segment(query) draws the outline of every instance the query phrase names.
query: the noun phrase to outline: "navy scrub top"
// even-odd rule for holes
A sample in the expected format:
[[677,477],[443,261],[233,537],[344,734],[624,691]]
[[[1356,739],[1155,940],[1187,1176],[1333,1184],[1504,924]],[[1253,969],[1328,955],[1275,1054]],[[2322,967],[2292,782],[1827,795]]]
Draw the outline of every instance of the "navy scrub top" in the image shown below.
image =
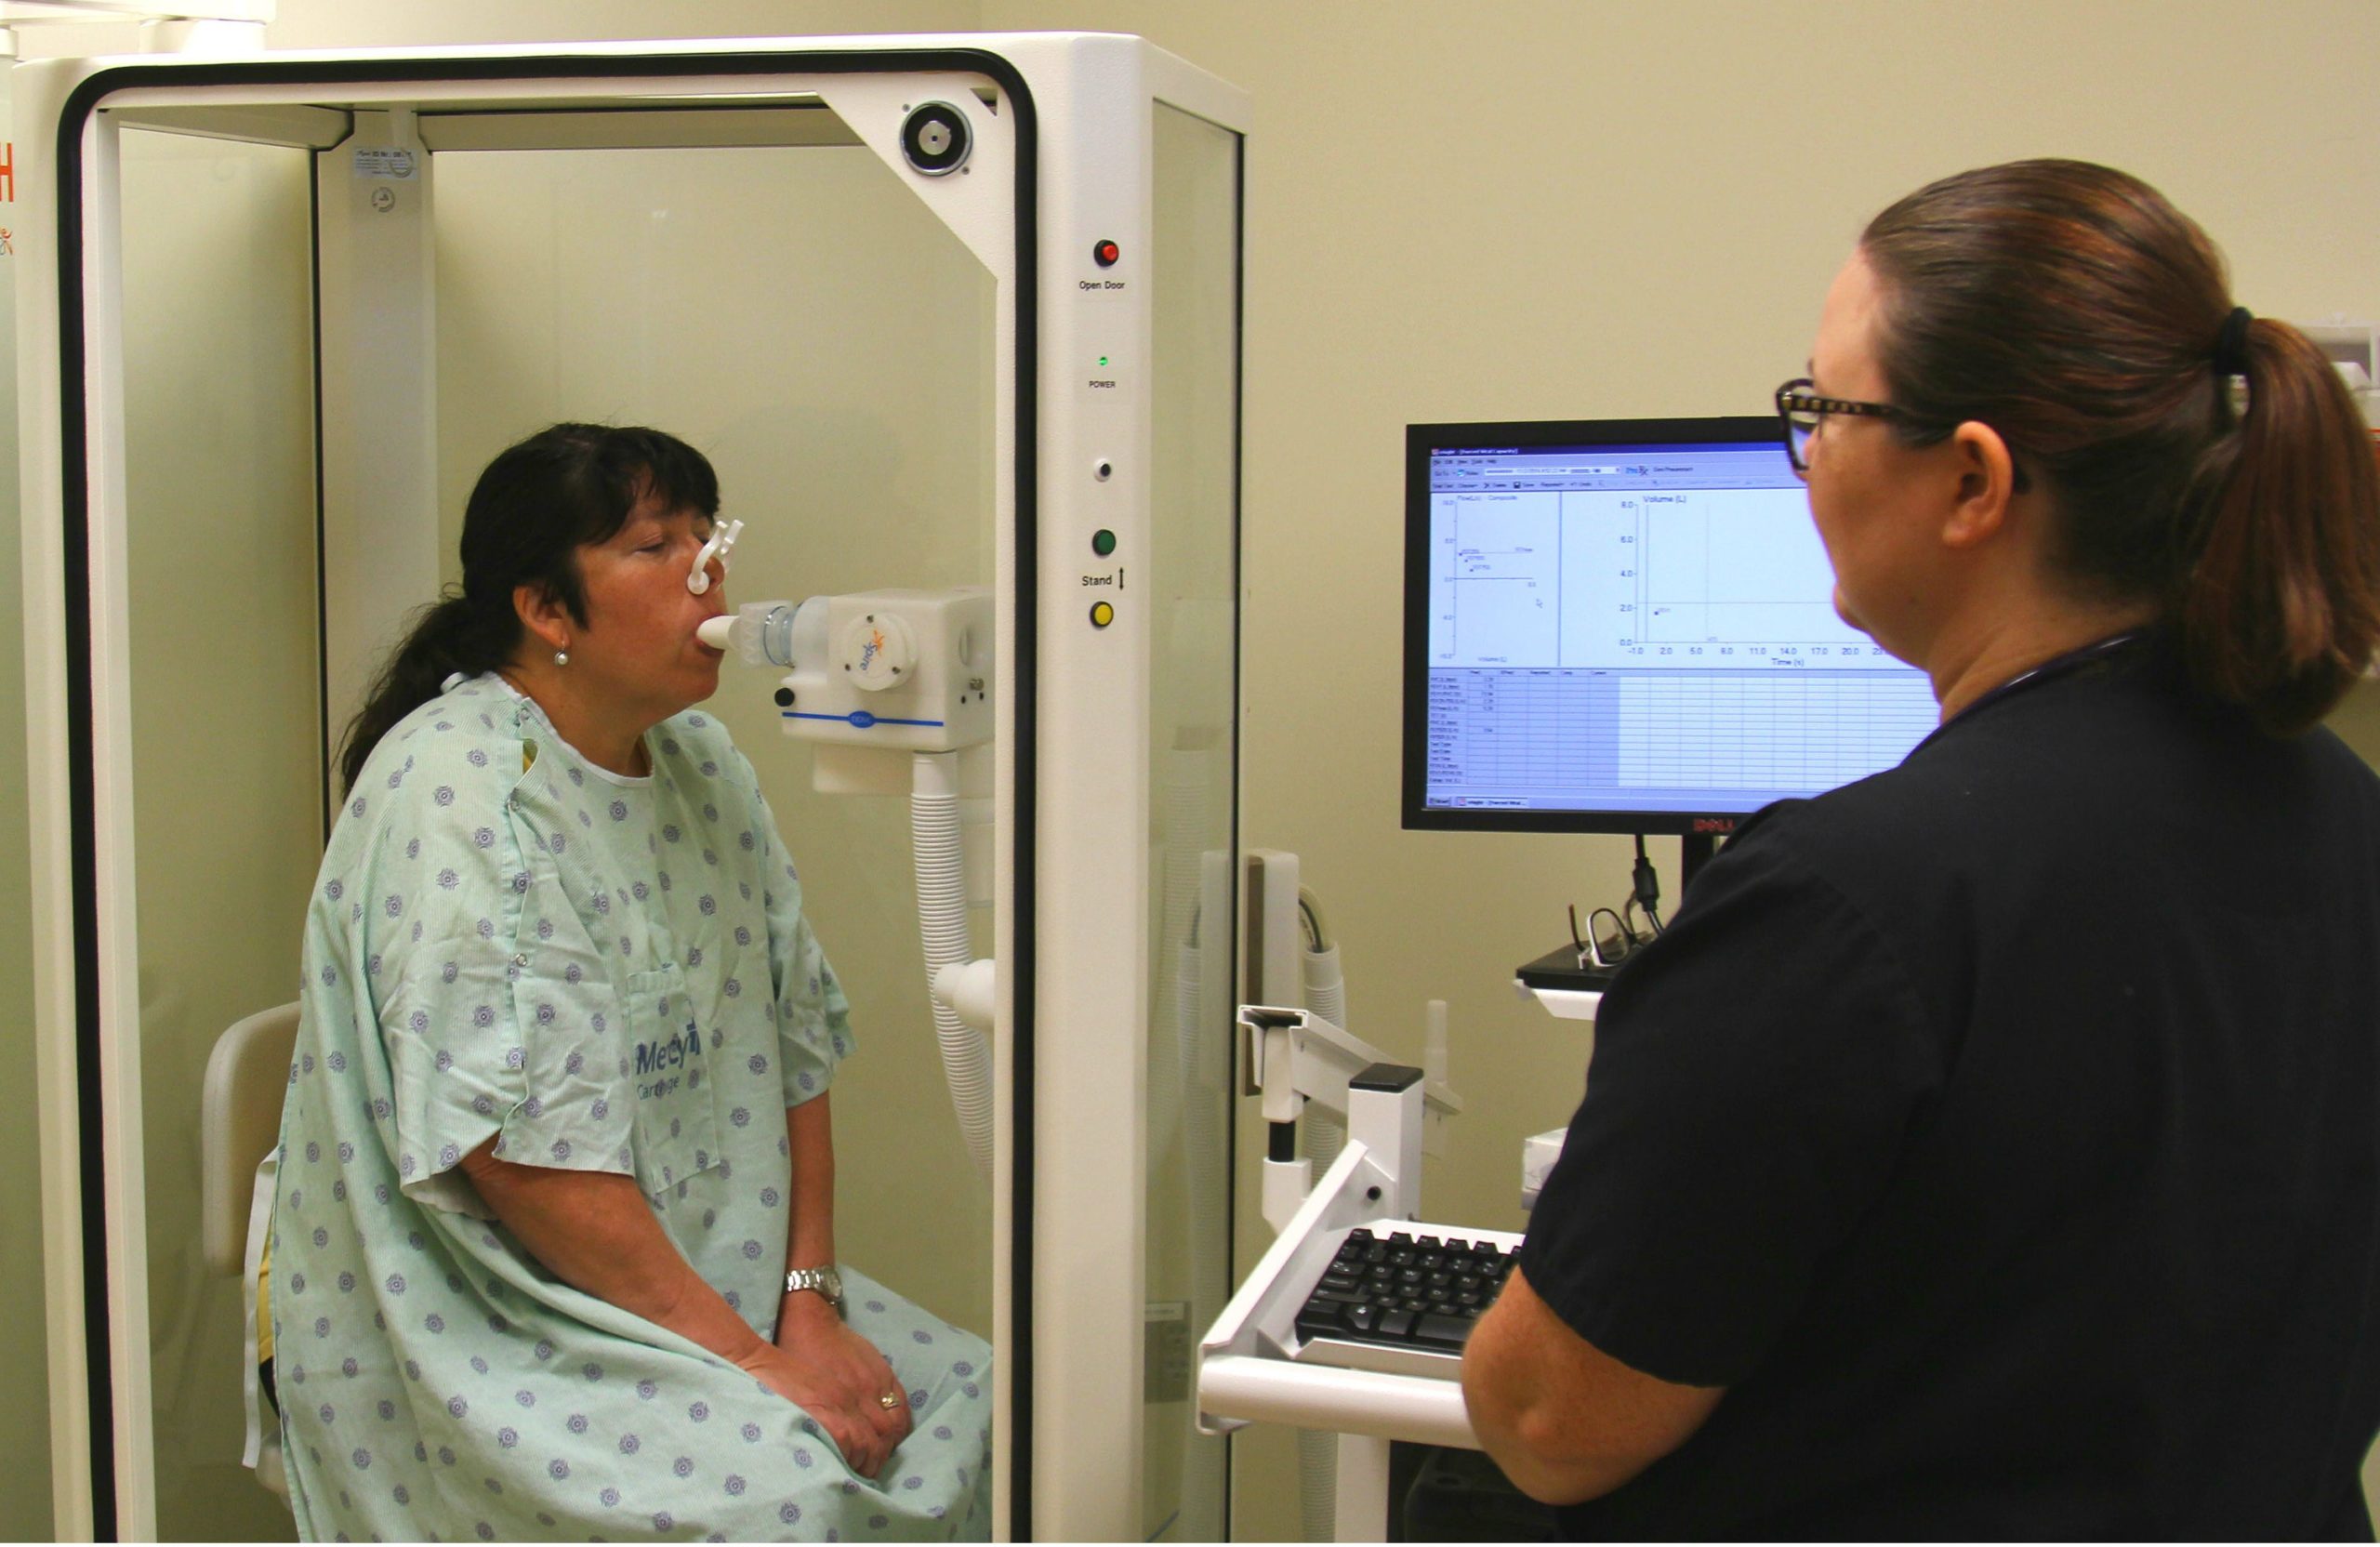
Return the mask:
[[2380,1417],[2380,780],[2328,731],[2275,740],[2193,694],[2172,654],[2153,636],[2062,660],[1969,707],[1884,774],[1761,812],[1696,879],[1673,927],[1626,968],[1604,1001],[1585,1097],[1532,1218],[1522,1265],[1550,1308],[1598,1349],[1660,1380],[1728,1388],[1705,1427],[1628,1486],[1562,1514],[1576,1537],[2372,1538],[2357,1474]]

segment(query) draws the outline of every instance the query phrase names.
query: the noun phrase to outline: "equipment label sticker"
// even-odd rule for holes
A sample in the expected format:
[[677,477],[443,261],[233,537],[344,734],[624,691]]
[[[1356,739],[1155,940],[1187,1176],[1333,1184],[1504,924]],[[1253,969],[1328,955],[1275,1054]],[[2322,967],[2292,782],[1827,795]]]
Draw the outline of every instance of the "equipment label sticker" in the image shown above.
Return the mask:
[[400,148],[369,148],[356,150],[353,160],[354,174],[358,178],[411,179],[416,176],[416,158],[412,151]]

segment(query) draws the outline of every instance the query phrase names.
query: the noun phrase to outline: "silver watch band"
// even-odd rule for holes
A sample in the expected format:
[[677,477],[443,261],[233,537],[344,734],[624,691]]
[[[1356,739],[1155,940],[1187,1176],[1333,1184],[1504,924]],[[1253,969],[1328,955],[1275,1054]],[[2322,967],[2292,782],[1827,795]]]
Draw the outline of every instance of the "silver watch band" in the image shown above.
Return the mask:
[[844,1313],[844,1301],[840,1273],[833,1264],[792,1269],[786,1274],[785,1288],[787,1293],[808,1290],[817,1293],[834,1306],[839,1315]]

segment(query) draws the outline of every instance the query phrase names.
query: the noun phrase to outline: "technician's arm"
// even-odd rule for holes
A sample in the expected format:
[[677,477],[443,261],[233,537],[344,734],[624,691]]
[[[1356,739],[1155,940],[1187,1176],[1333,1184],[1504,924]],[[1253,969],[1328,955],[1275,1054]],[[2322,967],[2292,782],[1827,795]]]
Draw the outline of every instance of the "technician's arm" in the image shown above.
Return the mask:
[[1493,1307],[1478,1321],[1468,1341],[1461,1373],[1469,1417],[1484,1448],[1519,1489],[1542,1502],[1570,1505],[1607,1494],[1675,1448],[1705,1422],[1725,1391],[1664,1382],[1610,1358],[1577,1334],[1543,1302],[1515,1268]]

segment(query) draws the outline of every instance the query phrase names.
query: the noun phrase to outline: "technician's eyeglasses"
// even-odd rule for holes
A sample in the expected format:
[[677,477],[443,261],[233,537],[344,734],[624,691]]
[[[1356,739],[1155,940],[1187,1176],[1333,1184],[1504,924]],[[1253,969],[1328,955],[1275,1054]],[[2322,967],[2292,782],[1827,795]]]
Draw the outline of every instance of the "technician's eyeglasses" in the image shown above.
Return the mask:
[[1775,401],[1782,429],[1783,443],[1793,470],[1805,476],[1808,469],[1806,447],[1827,415],[1865,416],[1908,422],[1908,415],[1889,404],[1818,396],[1812,390],[1814,383],[1808,378],[1796,378],[1785,383],[1776,390]]

